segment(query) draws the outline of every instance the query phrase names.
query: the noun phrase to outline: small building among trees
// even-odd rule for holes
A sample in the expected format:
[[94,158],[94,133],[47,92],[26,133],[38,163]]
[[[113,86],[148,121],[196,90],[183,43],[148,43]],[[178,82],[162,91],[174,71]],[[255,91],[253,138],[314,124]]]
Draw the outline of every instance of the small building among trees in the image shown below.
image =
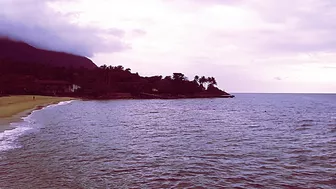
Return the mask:
[[39,91],[43,92],[42,93],[55,95],[73,93],[77,91],[77,90],[81,88],[81,87],[77,85],[66,81],[56,80],[37,80],[34,82],[38,85]]

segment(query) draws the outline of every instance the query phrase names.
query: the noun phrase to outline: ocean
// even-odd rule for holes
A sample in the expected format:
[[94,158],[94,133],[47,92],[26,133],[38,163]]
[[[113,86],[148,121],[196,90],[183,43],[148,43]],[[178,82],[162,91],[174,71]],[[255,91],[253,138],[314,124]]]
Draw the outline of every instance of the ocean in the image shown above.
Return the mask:
[[46,107],[41,110],[35,111],[21,122],[12,123],[15,129],[0,133],[0,188],[18,189],[59,188],[268,188],[319,188],[332,189],[336,188],[336,94],[236,94],[236,98],[228,99],[199,99],[153,100],[71,101]]

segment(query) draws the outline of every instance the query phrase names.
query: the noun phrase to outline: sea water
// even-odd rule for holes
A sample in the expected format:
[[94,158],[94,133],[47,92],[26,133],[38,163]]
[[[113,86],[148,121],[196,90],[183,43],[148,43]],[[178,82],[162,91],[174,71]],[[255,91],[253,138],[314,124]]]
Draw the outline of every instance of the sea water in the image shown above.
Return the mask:
[[336,95],[332,94],[238,94],[232,99],[191,99],[169,100],[122,100],[100,101],[73,101],[48,107],[34,112],[20,123],[13,123],[16,129],[0,133],[0,188],[206,188],[336,188]]

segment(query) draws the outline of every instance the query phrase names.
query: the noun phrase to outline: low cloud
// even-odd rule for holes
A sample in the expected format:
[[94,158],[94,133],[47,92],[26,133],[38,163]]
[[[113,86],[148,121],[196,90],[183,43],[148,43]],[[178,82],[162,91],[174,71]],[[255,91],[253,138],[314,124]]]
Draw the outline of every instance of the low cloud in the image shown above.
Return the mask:
[[[84,56],[91,57],[96,53],[110,53],[123,51],[128,49],[131,47],[123,41],[124,31],[116,28],[104,29],[100,29],[80,26],[69,22],[70,19],[66,15],[53,11],[47,4],[55,0],[51,0],[43,1],[37,0],[19,1],[5,0],[0,2],[0,6],[4,11],[0,13],[0,36],[26,42],[36,47],[51,50],[71,53]],[[22,7],[26,7],[23,10]]]

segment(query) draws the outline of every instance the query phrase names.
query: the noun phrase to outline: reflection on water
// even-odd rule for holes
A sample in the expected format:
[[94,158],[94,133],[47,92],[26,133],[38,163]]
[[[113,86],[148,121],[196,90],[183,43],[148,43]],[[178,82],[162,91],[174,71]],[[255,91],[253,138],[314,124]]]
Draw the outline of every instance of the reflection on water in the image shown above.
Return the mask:
[[33,130],[23,135],[15,142],[22,147],[0,152],[0,188],[197,188],[235,188],[334,188],[336,184],[336,95],[251,95],[245,94],[233,99],[154,100],[90,101],[76,101],[64,106],[56,106],[36,112],[28,118],[34,120],[29,123]]

